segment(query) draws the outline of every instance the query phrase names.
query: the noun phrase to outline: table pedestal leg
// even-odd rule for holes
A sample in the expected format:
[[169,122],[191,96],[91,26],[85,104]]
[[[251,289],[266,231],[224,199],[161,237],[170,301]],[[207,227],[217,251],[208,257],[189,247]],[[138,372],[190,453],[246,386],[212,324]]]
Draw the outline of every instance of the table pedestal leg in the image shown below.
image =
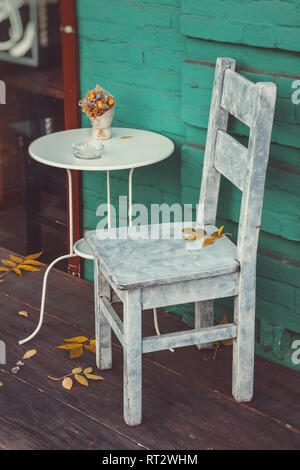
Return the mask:
[[133,167],[130,171],[129,176],[129,226],[133,225],[132,224],[132,178],[134,170],[134,168]]
[[72,186],[72,175],[71,171],[67,168],[68,180],[68,188],[69,210],[69,245],[70,253],[66,255],[60,257],[55,260],[50,264],[45,272],[43,282],[41,303],[39,323],[35,330],[30,336],[23,340],[19,341],[20,346],[21,345],[26,343],[35,337],[40,330],[42,326],[44,318],[44,312],[47,283],[49,273],[55,264],[62,260],[77,256],[74,252],[73,247],[74,242],[73,235],[73,209]]
[[111,171],[107,170],[107,202],[108,220],[108,227],[110,230],[111,226],[111,200],[110,183],[110,172]]

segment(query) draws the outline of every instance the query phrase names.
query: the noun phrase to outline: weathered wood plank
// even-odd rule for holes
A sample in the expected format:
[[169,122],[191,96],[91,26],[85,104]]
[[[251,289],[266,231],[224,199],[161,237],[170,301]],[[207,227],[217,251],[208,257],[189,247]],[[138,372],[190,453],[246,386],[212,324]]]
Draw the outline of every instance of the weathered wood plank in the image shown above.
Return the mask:
[[113,330],[122,345],[123,345],[124,341],[123,330],[123,325],[119,317],[112,306],[108,300],[105,297],[100,299],[100,306],[101,310],[110,326]]
[[[202,243],[191,246],[183,237],[181,223],[168,223],[170,224],[152,225],[143,226],[145,239],[136,239],[134,232],[130,227],[127,234],[120,229],[116,239],[107,238],[99,240],[96,230],[86,232],[86,238],[97,252],[100,270],[112,287],[119,286],[120,290],[130,290],[155,286],[162,287],[182,282],[233,273],[239,270],[239,265],[235,258],[236,252],[236,246],[226,237],[220,238],[214,245],[202,250]],[[209,235],[218,229],[213,225],[209,225],[204,227]],[[124,295],[120,298],[124,301]]]
[[217,135],[216,147],[214,165],[217,170],[242,191],[243,191],[248,165],[248,151],[245,147],[224,131],[219,131]]
[[190,330],[177,332],[173,333],[163,334],[159,336],[154,336],[143,338],[143,344],[142,349],[144,354],[145,353],[173,348],[209,343],[214,341],[218,341],[235,338],[236,336],[236,325],[232,324],[228,324],[224,325],[219,325],[214,327],[204,328],[197,330]]
[[[298,398],[298,392],[300,385],[300,374],[296,372],[257,356],[255,356],[255,389],[254,398],[251,403],[239,406],[244,406],[275,420],[285,426],[298,428],[300,433],[300,404]],[[174,355],[166,351],[150,353],[146,357],[175,373],[181,375],[190,383],[196,382],[202,388],[213,391],[231,400],[232,372],[232,347],[222,347],[215,356],[214,351],[205,350],[198,353],[192,348],[179,348]],[[159,320],[161,330],[167,332],[174,331],[178,329],[189,328],[177,317],[167,312],[160,312]],[[144,315],[144,335],[154,334],[154,328],[151,323],[151,315]]]
[[[94,417],[100,415],[112,426],[116,426],[121,433],[125,430],[136,431],[136,441],[142,433],[150,448],[195,448],[210,447],[211,440],[222,439],[216,444],[224,448],[251,448],[276,447],[293,446],[293,439],[289,439],[287,430],[300,425],[300,406],[298,398],[300,383],[300,374],[256,356],[255,392],[252,404],[234,406],[227,416],[226,411],[213,407],[210,414],[201,404],[204,399],[210,407],[212,398],[216,393],[218,405],[231,401],[231,348],[223,347],[213,360],[214,351],[198,351],[194,348],[179,348],[174,354],[164,351],[147,354],[144,358],[144,424],[137,428],[128,428],[122,423],[121,414],[122,393],[120,388],[122,369],[120,354],[114,347],[115,366],[112,371],[102,373],[114,387],[107,390],[108,382],[100,395],[97,387],[90,387],[88,398],[84,390],[77,389],[75,394],[67,395],[71,406],[80,408]],[[53,284],[48,294],[48,309],[45,326],[31,347],[37,347],[43,359],[26,363],[26,368],[22,372],[22,377],[59,399],[66,400],[66,392],[46,377],[45,370],[53,375],[62,375],[75,365],[62,351],[59,355],[55,349],[60,339],[84,333],[91,338],[94,334],[94,319],[93,286],[57,271],[49,280]],[[18,278],[10,277],[1,287],[0,293],[1,311],[1,332],[9,339],[9,353],[10,367],[21,357],[23,349],[16,345],[16,341],[24,331],[30,332],[37,321],[40,299],[41,273],[31,273],[18,283]],[[166,332],[187,328],[180,319],[162,312],[159,318],[161,330]],[[144,312],[143,333],[146,337],[155,334],[151,312]],[[192,416],[196,407],[199,411],[192,423],[180,421],[181,407],[186,401],[188,408],[181,411]],[[233,423],[216,436],[216,416],[223,416],[225,423]],[[81,366],[89,366],[94,359],[89,352],[80,361]],[[181,378],[186,386],[186,392],[171,379],[173,375]],[[28,310],[30,317],[25,319],[16,315],[17,310]],[[275,438],[273,444],[266,444],[265,435]],[[194,440],[186,433],[187,425],[195,436]],[[205,428],[197,427],[204,419],[208,420]],[[0,249],[1,257],[8,258],[8,252]],[[262,421],[256,422],[257,414],[265,417]],[[175,389],[179,390],[175,398],[172,394]],[[26,302],[14,298],[16,294]],[[184,399],[182,393],[187,393],[188,399]],[[64,292],[69,293],[69,298],[64,297]],[[257,431],[263,429],[261,438]],[[173,416],[179,419],[176,425]],[[164,382],[168,383],[168,387],[164,389]],[[174,405],[174,416],[171,410]]]
[[[213,326],[214,322],[214,300],[206,300],[208,301],[196,302],[195,305],[195,329],[205,328]],[[200,344],[197,344],[198,349],[204,349],[212,347],[212,343],[204,343]]]
[[[277,424],[248,410],[218,396],[213,392],[194,385],[180,374],[171,373],[166,367],[161,368],[145,359],[144,364],[144,423],[139,427],[127,427],[122,420],[122,390],[121,386],[122,368],[122,352],[114,347],[114,369],[103,372],[104,381],[91,384],[89,388],[77,386],[70,392],[62,389],[61,385],[48,379],[47,374],[60,376],[72,369],[75,365],[85,367],[91,364],[91,354],[88,353],[78,361],[71,361],[65,352],[55,349],[55,332],[59,326],[62,337],[78,335],[77,330],[53,320],[48,322],[46,331],[41,332],[34,345],[38,350],[38,355],[26,364],[22,371],[21,380],[40,390],[48,396],[63,402],[67,406],[90,416],[93,420],[130,439],[152,449],[232,449],[295,448],[299,444],[300,438]],[[10,365],[15,363],[22,349],[17,345],[15,340],[23,322],[31,319],[14,318],[14,305],[7,303],[1,306],[1,311],[5,311],[5,334],[9,341],[9,349]],[[194,368],[195,378],[201,376],[199,367]],[[24,408],[26,400],[20,405]],[[201,354],[194,349],[195,355]]]
[[[242,202],[240,211],[237,259],[241,264],[238,282],[238,290],[234,305],[234,321],[237,326],[237,335],[233,343],[233,380],[232,393],[237,402],[244,402],[251,401],[253,395],[255,306],[257,246],[261,220],[261,216],[264,188],[274,114],[277,88],[274,83],[259,83],[255,84],[234,71],[235,63],[228,65],[229,59],[217,59],[205,152],[200,198],[200,203],[204,204],[204,210],[205,218],[209,212],[209,223],[214,223],[218,201],[220,174],[216,175],[215,170],[219,165],[220,171],[243,191]],[[247,151],[243,149],[222,131],[227,131],[228,113],[250,127],[249,143]],[[213,187],[207,192],[210,181],[214,181]],[[240,150],[242,150],[242,161],[238,159]],[[214,168],[216,152],[219,157]],[[231,156],[226,158],[227,154]]]
[[36,440],[13,425],[2,418],[0,418],[0,450],[49,450],[51,449],[47,443]]
[[227,274],[222,276],[210,277],[205,279],[188,281],[166,286],[157,286],[146,288],[142,290],[142,301],[143,309],[156,308],[172,305],[176,305],[204,300],[235,296],[238,291],[238,273]]
[[[59,383],[48,379],[47,374],[55,377],[62,376],[76,366],[87,367],[93,365],[94,356],[87,352],[83,357],[75,361],[70,360],[67,353],[56,349],[57,342],[56,333],[59,329],[62,338],[77,335],[81,332],[69,325],[61,324],[55,319],[49,319],[46,327],[35,340],[34,345],[38,350],[38,355],[32,360],[27,362],[23,369],[21,379],[58,400],[63,401],[65,405],[89,416],[95,421],[108,428],[147,448],[156,449],[194,449],[210,447],[211,438],[205,434],[206,425],[202,423],[200,419],[189,421],[190,408],[186,411],[184,407],[178,411],[178,402],[175,398],[169,399],[169,394],[173,388],[181,387],[180,402],[182,406],[185,402],[185,397],[190,393],[189,389],[182,388],[184,381],[180,381],[180,385],[175,377],[167,371],[163,372],[154,365],[144,360],[144,373],[143,382],[144,394],[143,407],[145,422],[139,427],[128,427],[124,422],[122,416],[122,351],[118,348],[114,348],[113,353],[114,366],[112,370],[100,372],[105,381],[90,383],[90,388],[82,387],[76,384],[70,393],[63,389]],[[14,313],[16,307],[6,302],[0,306],[6,313],[4,334],[8,340],[9,358],[9,368],[21,357],[24,347],[18,346],[15,340],[25,320],[21,317],[16,319]],[[226,438],[218,438],[214,441],[217,448],[226,448]],[[235,439],[231,439],[230,447],[240,448],[239,443],[234,444]],[[195,399],[200,400],[199,391],[194,390]],[[90,327],[93,332],[93,318],[90,318]],[[31,324],[31,328],[34,321],[32,317],[27,319]],[[191,435],[185,433],[187,428],[191,430]],[[226,404],[226,414],[231,415]],[[157,379],[157,384],[153,389],[153,383]],[[213,397],[213,402],[217,404],[218,400]],[[237,415],[234,419],[238,420]]]
[[[132,449],[137,449],[136,445],[130,441],[98,423],[86,415],[66,405],[61,401],[49,396],[47,387],[43,386],[43,391],[38,390],[37,386],[31,386],[22,379],[18,377],[12,377],[9,373],[5,373],[4,379],[6,384],[1,388],[0,399],[0,416],[10,423],[29,435],[34,439],[44,442],[53,449],[93,449],[102,450],[123,448]],[[19,449],[17,441],[14,449]]]
[[[250,407],[256,413],[263,414],[270,420],[275,420],[290,428],[299,427],[300,417],[300,404],[298,398],[298,391],[300,387],[300,374],[256,356],[255,393],[253,402],[248,405],[240,405]],[[179,348],[174,355],[166,351],[149,353],[144,357],[144,361],[153,361],[157,366],[170,371],[176,375],[180,374],[186,382],[192,384],[196,383],[202,389],[219,392],[224,399],[231,400],[232,354],[232,348],[223,348],[213,360],[213,351],[202,351],[198,354],[193,348]],[[68,333],[78,334],[84,332],[93,336],[93,304],[92,300],[93,290],[92,284],[82,281],[83,288],[87,287],[87,295],[89,307],[77,298],[79,291],[77,285],[71,276],[57,272],[56,281],[59,285],[65,285],[74,286],[73,296],[78,308],[69,311],[69,303],[63,302],[51,311],[51,316],[47,315],[47,324],[50,319],[55,320],[55,327],[51,333],[55,345],[58,337],[63,337],[63,329],[64,325],[69,328]],[[162,312],[159,318],[161,330],[166,332],[178,329],[189,329],[180,319],[169,314]],[[144,312],[143,319],[143,336],[149,336],[155,334],[152,312]],[[39,298],[34,311],[31,307],[30,312],[33,317],[37,318],[39,305]],[[24,305],[21,301],[17,301],[14,311],[23,309]],[[2,296],[6,298],[4,290],[9,288],[9,281],[1,288]],[[55,299],[55,294],[53,290],[48,294]],[[18,331],[14,331],[14,338],[18,338]],[[23,295],[21,283],[18,291]],[[122,315],[120,303],[117,311]],[[7,252],[2,252],[0,256],[6,256]],[[33,328],[29,324],[28,332]],[[201,376],[200,380],[198,373],[201,369]],[[8,315],[14,314],[8,310]],[[36,290],[36,285],[31,287]],[[191,364],[187,369],[186,364]],[[34,301],[34,290],[32,296]]]
[[253,113],[256,106],[256,99],[257,95],[256,90],[256,85],[245,77],[231,70],[226,70],[224,76],[223,88],[222,92],[221,105],[225,110],[248,126],[252,124]]
[[130,426],[134,426],[140,424],[142,420],[142,315],[141,290],[131,291],[127,293],[127,298],[124,304],[124,336],[123,353],[124,361],[123,365],[124,401],[124,421]]
[[111,290],[109,285],[105,279],[101,274],[99,270],[98,262],[95,258],[94,263],[94,292],[95,314],[95,327],[96,349],[96,361],[97,365],[101,370],[110,369],[112,366],[112,347],[111,328],[105,314],[102,309],[103,303],[101,304],[100,298],[102,297],[110,300],[111,294]]
[[272,83],[259,83],[255,85],[256,94],[255,107],[253,108],[248,150],[249,161],[248,174],[245,182],[241,205],[237,249],[237,258],[241,265],[239,284],[239,293],[234,302],[234,320],[237,326],[237,336],[233,344],[233,383],[232,392],[237,402],[250,401],[253,395],[254,358],[255,336],[256,274],[256,264],[258,240],[260,229],[266,171],[269,155],[270,142],[275,108],[277,86]]

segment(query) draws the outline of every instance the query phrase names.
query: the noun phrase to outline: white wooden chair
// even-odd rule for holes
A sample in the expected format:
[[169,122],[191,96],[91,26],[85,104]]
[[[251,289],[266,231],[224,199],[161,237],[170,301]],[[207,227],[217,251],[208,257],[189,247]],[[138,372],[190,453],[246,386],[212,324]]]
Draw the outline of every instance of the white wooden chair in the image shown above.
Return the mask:
[[[186,250],[186,241],[173,239],[167,240],[99,240],[96,231],[88,232],[86,236],[95,253],[95,285],[97,364],[100,369],[112,368],[111,327],[123,346],[124,354],[124,419],[129,426],[140,424],[142,419],[142,353],[192,345],[210,346],[211,342],[233,338],[233,380],[232,393],[237,402],[251,401],[253,394],[256,268],[257,247],[260,228],[264,187],[276,97],[276,85],[272,83],[253,83],[235,72],[235,60],[228,58],[218,58],[216,65],[204,162],[200,199],[205,209],[205,228],[208,234],[217,230],[215,225],[220,179],[222,174],[242,191],[242,198],[237,246],[225,236],[200,250]],[[195,301],[195,329],[143,338],[141,332],[142,310]],[[233,324],[213,326],[213,299],[235,296]],[[226,132],[229,113],[250,127],[248,148],[244,147]],[[111,287],[124,304],[123,324],[111,305]]]

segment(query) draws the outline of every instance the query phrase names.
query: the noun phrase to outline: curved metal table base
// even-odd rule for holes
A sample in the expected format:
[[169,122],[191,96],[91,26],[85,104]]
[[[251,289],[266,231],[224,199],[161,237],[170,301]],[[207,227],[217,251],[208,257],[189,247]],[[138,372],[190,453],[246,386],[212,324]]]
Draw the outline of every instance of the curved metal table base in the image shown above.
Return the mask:
[[42,326],[44,318],[44,313],[45,301],[47,285],[48,276],[50,271],[55,264],[62,260],[77,256],[78,255],[71,253],[73,254],[65,255],[60,257],[55,260],[50,264],[45,272],[43,281],[42,296],[41,302],[40,317],[38,325],[36,329],[30,336],[23,340],[19,341],[18,345],[22,345],[28,342],[35,337],[40,330]]

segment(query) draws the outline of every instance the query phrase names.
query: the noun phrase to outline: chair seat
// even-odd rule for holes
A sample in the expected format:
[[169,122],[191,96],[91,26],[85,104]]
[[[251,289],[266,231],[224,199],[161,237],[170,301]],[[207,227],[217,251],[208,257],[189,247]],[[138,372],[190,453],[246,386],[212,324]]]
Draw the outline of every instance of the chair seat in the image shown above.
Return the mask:
[[[184,235],[180,229],[180,239],[174,239],[175,224],[168,224],[171,234],[170,239],[120,239],[128,228],[106,230],[90,231],[86,233],[85,238],[90,243],[95,255],[99,259],[100,268],[104,275],[113,282],[116,287],[121,290],[127,290],[142,287],[160,285],[233,273],[239,270],[239,263],[236,259],[236,245],[225,236],[216,240],[214,244],[202,247],[203,239],[196,241],[186,241]],[[208,235],[218,230],[214,225],[204,227]],[[166,231],[166,226],[163,224],[155,227],[159,227],[159,237]],[[152,226],[146,226],[142,228],[149,234]],[[115,239],[104,239],[110,235],[116,235]]]

